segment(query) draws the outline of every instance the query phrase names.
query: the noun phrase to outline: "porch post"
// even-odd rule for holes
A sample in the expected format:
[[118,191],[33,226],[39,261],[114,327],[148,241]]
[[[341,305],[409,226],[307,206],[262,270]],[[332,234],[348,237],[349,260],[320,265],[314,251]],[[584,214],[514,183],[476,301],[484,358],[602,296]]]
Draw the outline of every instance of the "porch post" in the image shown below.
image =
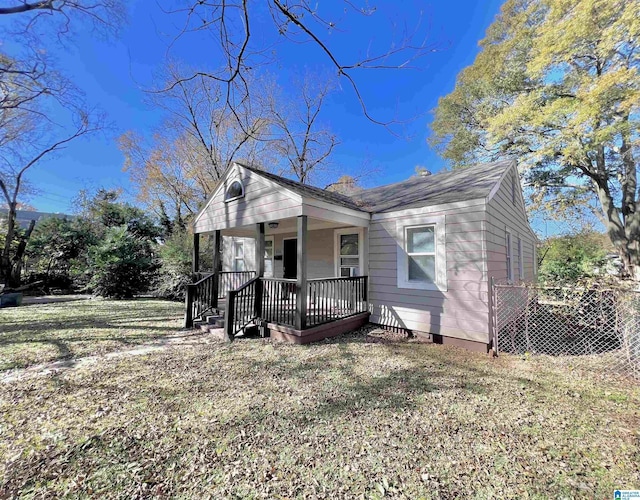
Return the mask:
[[263,285],[262,279],[264,275],[264,262],[265,240],[265,227],[264,223],[256,223],[255,248],[255,261],[256,277],[258,278],[255,285],[255,292],[254,313],[256,318],[262,319],[262,307]]
[[297,217],[297,272],[296,295],[296,305],[295,326],[297,330],[302,330],[306,328],[307,320],[307,215],[302,215]]
[[199,253],[200,233],[193,233],[193,248],[192,267],[192,271],[195,275],[195,273],[199,272],[199,265],[200,257]]
[[264,277],[264,262],[265,240],[265,227],[264,223],[256,223],[255,250],[255,259],[256,277]]
[[218,301],[220,277],[221,265],[221,258],[222,238],[220,229],[214,232],[214,243],[213,266],[213,273],[212,308],[218,308]]

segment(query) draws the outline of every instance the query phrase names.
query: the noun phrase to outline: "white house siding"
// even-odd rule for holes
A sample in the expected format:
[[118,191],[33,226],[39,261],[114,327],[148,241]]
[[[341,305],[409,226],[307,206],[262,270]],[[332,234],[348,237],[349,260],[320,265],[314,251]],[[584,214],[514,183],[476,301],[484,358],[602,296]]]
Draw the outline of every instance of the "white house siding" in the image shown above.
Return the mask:
[[[484,199],[445,205],[436,211],[431,207],[373,215],[369,232],[369,261],[371,321],[378,324],[459,339],[485,343],[489,343],[488,292],[486,267],[484,262],[485,247],[484,243],[486,216]],[[397,288],[397,247],[402,244],[402,224],[410,218],[412,222],[422,216],[427,217],[444,216],[447,285],[446,290],[438,291]]]
[[[537,241],[531,230],[527,217],[517,172],[514,167],[508,172],[492,198],[487,203],[487,266],[490,290],[491,277],[498,283],[506,281],[508,277],[507,268],[506,232],[511,232],[513,280],[519,282],[518,238],[522,240],[523,282],[532,281],[536,278],[537,268],[535,246]],[[512,179],[516,179],[516,199],[514,204],[512,193]],[[493,331],[493,311],[490,316],[490,326]],[[490,304],[490,312],[494,309],[493,300]]]
[[[308,279],[331,277],[335,276],[334,251],[334,229],[321,229],[308,232]],[[223,271],[232,271],[234,258],[232,241],[241,239],[244,243],[245,270],[255,270],[255,239],[237,237],[223,236]],[[296,238],[296,232],[267,235],[267,238],[274,237],[274,255],[283,256],[283,239],[288,238]],[[282,278],[283,274],[283,260],[274,260],[274,277]]]
[[488,275],[499,282],[507,279],[506,239],[507,230],[511,233],[513,268],[513,281],[519,281],[519,267],[517,241],[519,237],[522,242],[522,251],[524,276],[523,281],[534,281],[536,271],[535,252],[536,239],[532,233],[527,218],[519,182],[517,180],[516,203],[513,203],[511,188],[511,181],[516,174],[513,168],[507,174],[496,193],[489,201],[487,207],[487,255]]
[[[278,220],[303,214],[300,200],[283,189],[276,189],[257,174],[245,169],[235,167],[236,171],[229,174],[221,188],[217,190],[194,225],[195,232],[199,233],[248,225],[273,220]],[[233,181],[239,179],[243,182],[245,192],[244,197],[224,203],[224,196],[227,188]]]
[[[310,279],[327,277],[331,277],[335,275],[334,266],[334,229],[321,229],[317,230],[308,231],[307,236],[308,243],[307,254],[307,278]],[[275,255],[283,256],[283,240],[286,238],[296,238],[296,233],[293,232],[274,235],[275,241],[274,240]],[[283,277],[283,260],[277,260],[274,263],[275,277]]]
[[256,271],[255,260],[255,238],[223,236],[222,255],[222,267],[223,271],[234,271],[234,241],[242,241],[244,245],[244,269],[247,271]]

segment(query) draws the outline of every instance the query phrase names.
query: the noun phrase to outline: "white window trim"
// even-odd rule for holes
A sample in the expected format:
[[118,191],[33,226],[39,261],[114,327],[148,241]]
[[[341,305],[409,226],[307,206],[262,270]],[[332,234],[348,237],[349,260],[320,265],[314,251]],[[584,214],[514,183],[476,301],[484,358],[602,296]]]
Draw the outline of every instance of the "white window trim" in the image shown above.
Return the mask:
[[523,249],[522,240],[521,236],[518,236],[517,242],[518,260],[518,266],[519,280],[522,281],[524,280],[524,274]]
[[[244,197],[245,195],[245,190],[244,185],[241,179],[238,178],[234,178],[225,189],[224,192],[224,202],[227,203]],[[239,183],[241,188],[241,194],[238,196],[230,198],[226,198],[227,193],[235,183]]]
[[350,228],[343,228],[334,230],[334,272],[336,277],[340,277],[340,236],[347,234],[358,234],[358,253],[360,276],[364,276],[366,274],[364,271],[364,232],[363,228],[354,227]]
[[[267,241],[271,241],[272,243],[272,254],[271,259],[264,258],[265,261],[270,260],[271,260],[272,277],[275,277],[275,258],[274,260],[275,254],[275,237],[273,236],[265,236],[265,242]],[[265,265],[265,269],[266,271],[266,267]]]
[[[397,248],[397,259],[396,263],[397,277],[397,288],[446,291],[447,287],[446,256],[446,232],[445,215],[440,216],[420,217],[402,219],[396,222],[396,231],[398,243]],[[408,255],[406,251],[406,229],[413,227],[422,227],[425,226],[435,226],[435,259],[436,279],[435,283],[427,283],[423,282],[409,281],[408,276]]]
[[[246,270],[245,251],[245,240],[233,238],[232,243],[233,254],[232,263],[232,268],[233,272],[242,272]],[[242,245],[242,257],[238,257],[236,251],[238,242]],[[242,259],[243,265],[243,271],[238,271],[236,268],[236,262]]]
[[506,229],[505,232],[505,244],[506,254],[505,254],[507,273],[507,280],[512,283],[513,280],[513,257],[512,246],[513,248],[512,234],[510,230]]

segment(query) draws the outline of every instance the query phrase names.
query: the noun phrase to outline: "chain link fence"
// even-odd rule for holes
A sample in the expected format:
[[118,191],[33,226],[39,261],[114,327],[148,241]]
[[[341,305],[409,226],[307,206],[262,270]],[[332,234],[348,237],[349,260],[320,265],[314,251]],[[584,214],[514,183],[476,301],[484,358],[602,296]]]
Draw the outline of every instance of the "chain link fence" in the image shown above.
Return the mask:
[[640,381],[640,292],[631,290],[570,287],[545,287],[537,285],[493,284],[494,323],[494,344],[498,352],[522,355],[528,354],[553,356],[576,367],[595,370],[610,374],[619,374]]

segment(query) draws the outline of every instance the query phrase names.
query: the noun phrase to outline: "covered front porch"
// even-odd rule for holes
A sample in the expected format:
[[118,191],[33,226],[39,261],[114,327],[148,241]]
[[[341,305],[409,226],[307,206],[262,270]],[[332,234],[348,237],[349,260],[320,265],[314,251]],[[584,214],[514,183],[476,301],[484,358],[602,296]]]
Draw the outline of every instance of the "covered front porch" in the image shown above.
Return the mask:
[[[368,320],[367,281],[366,224],[356,226],[340,221],[330,221],[306,215],[297,216],[194,233],[193,272],[199,279],[187,288],[185,326],[204,321],[223,327],[226,338],[231,339],[250,328],[257,327],[260,333],[291,342],[302,343],[332,336],[358,327]],[[207,246],[207,251],[203,253],[200,249]]]

